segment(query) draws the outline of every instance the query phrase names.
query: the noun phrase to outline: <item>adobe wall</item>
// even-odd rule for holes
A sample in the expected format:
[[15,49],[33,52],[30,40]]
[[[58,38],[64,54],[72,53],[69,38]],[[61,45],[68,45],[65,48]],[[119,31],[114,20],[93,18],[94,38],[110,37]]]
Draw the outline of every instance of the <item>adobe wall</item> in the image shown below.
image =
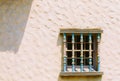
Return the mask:
[[[60,30],[60,28],[83,28],[81,29],[88,28],[101,28],[103,31],[100,47],[100,52],[99,52],[101,59],[101,71],[105,73],[102,77],[101,81],[119,81],[120,79],[120,70],[119,72],[120,64],[119,58],[120,56],[120,47],[119,43],[120,39],[119,35],[120,33],[120,1],[118,0],[0,0],[0,81],[55,81],[59,81],[61,80],[59,76],[59,74],[61,70],[61,44],[62,39],[60,35],[59,36]],[[85,80],[88,81],[88,79]]]

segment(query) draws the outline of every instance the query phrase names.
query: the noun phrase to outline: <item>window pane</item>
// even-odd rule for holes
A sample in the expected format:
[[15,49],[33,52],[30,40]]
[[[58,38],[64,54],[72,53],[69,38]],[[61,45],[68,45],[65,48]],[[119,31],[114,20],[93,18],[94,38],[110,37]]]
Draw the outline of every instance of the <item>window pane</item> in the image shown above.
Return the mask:
[[74,49],[76,50],[80,50],[81,48],[81,44],[79,43],[75,43],[74,46],[75,44]]
[[86,43],[86,50],[89,50],[89,45],[90,44]]
[[68,66],[72,65],[72,59],[67,59],[67,64]]
[[72,65],[72,50],[71,52],[67,52],[67,65],[70,65],[68,66]]
[[89,52],[85,52],[85,54],[84,52],[85,58],[89,57]]
[[89,42],[89,36],[84,36],[83,38],[84,42]]
[[75,35],[75,42],[80,42],[80,35]]
[[67,57],[72,57],[72,52],[67,52]]
[[84,65],[89,65],[89,59],[84,59]]
[[76,51],[78,52],[75,52],[75,58],[79,58],[80,56],[80,51]]
[[89,43],[88,42],[84,42],[83,47],[84,50],[89,50]]
[[80,65],[80,50],[79,52],[75,52],[75,65]]
[[72,49],[72,43],[67,43],[67,49],[70,50]]
[[73,36],[69,35],[67,37],[67,42],[72,42],[72,37]]
[[80,59],[76,59],[76,65],[80,65]]
[[84,60],[84,65],[89,65],[89,52],[84,52],[84,59],[83,62]]

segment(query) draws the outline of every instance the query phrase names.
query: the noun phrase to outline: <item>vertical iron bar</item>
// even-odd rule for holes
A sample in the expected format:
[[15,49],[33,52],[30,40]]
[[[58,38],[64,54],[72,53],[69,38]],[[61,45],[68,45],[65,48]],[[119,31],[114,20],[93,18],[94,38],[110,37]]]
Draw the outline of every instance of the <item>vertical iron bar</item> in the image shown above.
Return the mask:
[[75,57],[74,52],[74,41],[75,43],[74,39],[75,35],[74,37],[74,33],[72,33],[72,72],[75,72],[75,60],[74,55]]
[[64,72],[68,71],[67,70],[67,60],[66,49],[67,49],[66,46],[66,33],[63,33],[63,37],[64,47]]
[[92,34],[90,32],[89,37],[89,70],[91,73],[92,69]]
[[81,32],[80,37],[81,47],[81,51],[80,60],[81,58],[80,63],[80,69],[82,73],[83,71],[83,34]]
[[98,71],[100,71],[100,59],[99,52],[99,48],[100,38],[100,34],[99,32],[97,36],[98,48]]

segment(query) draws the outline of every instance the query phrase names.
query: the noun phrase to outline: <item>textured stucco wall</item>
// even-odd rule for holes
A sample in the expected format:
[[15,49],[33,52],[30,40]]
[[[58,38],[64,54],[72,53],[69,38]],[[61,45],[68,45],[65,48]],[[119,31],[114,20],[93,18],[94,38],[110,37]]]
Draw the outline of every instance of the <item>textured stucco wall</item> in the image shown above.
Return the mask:
[[[120,1],[118,0],[0,0],[0,81],[55,81],[59,81],[59,73],[61,70],[61,38],[59,34],[60,28],[101,28],[103,31],[102,38],[100,46],[101,66],[101,70],[102,72],[103,70],[104,74],[102,77],[102,81],[119,81],[120,79],[120,63],[119,59],[120,55],[120,43],[119,45],[120,37],[119,38],[120,30]],[[90,79],[86,79],[86,81],[88,80]]]

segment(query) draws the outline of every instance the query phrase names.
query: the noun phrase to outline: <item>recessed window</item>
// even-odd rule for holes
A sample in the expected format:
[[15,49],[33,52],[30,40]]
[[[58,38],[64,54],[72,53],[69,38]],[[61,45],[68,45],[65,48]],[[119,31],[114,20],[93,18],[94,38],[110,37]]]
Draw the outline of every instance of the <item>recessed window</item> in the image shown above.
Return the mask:
[[98,51],[99,51],[98,48],[98,44],[99,46],[101,36],[102,30],[94,29],[95,30],[87,29],[81,29],[83,30],[79,29],[78,30],[76,29],[72,29],[68,30],[61,30],[61,31],[63,38],[63,62],[62,66],[63,64],[63,69],[61,69],[65,72],[95,72],[100,70],[100,63]]

